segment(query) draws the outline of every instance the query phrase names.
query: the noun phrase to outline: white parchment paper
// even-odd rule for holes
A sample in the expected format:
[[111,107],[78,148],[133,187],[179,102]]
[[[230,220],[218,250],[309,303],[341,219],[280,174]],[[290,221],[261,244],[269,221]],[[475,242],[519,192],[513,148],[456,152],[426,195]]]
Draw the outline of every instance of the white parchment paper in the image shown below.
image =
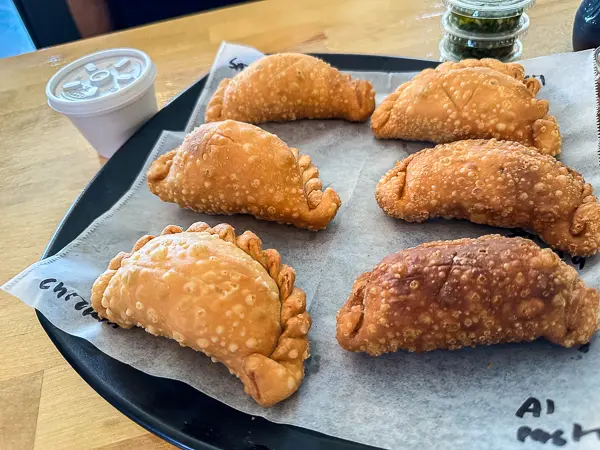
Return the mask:
[[[239,410],[280,423],[292,424],[365,444],[398,449],[475,449],[546,448],[563,444],[563,448],[590,449],[600,447],[600,433],[572,434],[576,423],[586,431],[600,426],[600,345],[595,338],[587,352],[557,347],[544,341],[419,354],[399,352],[377,358],[342,351],[335,338],[335,314],[349,296],[354,279],[390,253],[432,240],[474,237],[496,231],[508,235],[510,231],[458,221],[433,220],[422,224],[411,224],[385,216],[374,200],[375,183],[396,161],[429,145],[425,144],[375,140],[367,123],[357,124],[333,120],[267,124],[262,126],[312,158],[325,185],[334,187],[344,204],[327,230],[316,233],[254,219],[249,216],[210,216],[183,210],[173,204],[163,203],[148,191],[144,174],[154,158],[180,144],[184,134],[164,131],[132,188],[120,201],[57,255],[34,264],[1,287],[43,313],[54,325],[71,334],[85,338],[102,351],[149,374],[181,380]],[[180,347],[176,342],[152,336],[141,330],[120,330],[96,321],[88,304],[91,285],[117,252],[129,249],[142,234],[159,232],[170,223],[185,227],[200,219],[212,225],[227,221],[239,232],[249,229],[260,235],[265,247],[278,248],[285,262],[297,270],[297,285],[305,290],[313,323],[310,334],[312,358],[306,363],[306,378],[295,396],[270,409],[262,409],[243,393],[242,384],[221,365],[192,350]],[[549,99],[552,112],[558,119],[564,139],[561,160],[583,174],[587,181],[600,188],[593,65],[590,51],[539,58],[523,62],[529,74],[544,76],[546,84],[537,97]],[[202,123],[206,104],[221,78],[230,77],[261,55],[257,50],[227,44],[221,48],[205,89],[188,124],[187,131]],[[356,73],[351,75],[372,81],[379,101],[414,74]],[[588,285],[600,288],[599,257],[572,261],[566,254],[564,260],[575,266]],[[540,418],[528,412],[521,418],[514,413],[531,396],[538,398],[543,406]],[[518,441],[518,430],[525,434],[537,428],[537,440],[547,439],[545,445],[527,436],[524,443]],[[555,411],[549,415],[545,399],[553,399]]]

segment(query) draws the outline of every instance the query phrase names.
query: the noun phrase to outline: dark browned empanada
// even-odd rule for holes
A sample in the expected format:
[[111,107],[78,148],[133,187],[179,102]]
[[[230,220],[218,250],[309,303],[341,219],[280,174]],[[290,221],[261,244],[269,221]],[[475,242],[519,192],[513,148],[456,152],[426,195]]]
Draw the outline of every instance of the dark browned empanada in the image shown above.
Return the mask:
[[420,352],[438,349],[456,349],[466,346],[487,345],[505,342],[531,341],[543,337],[556,344],[567,347],[587,343],[596,331],[598,315],[598,290],[586,287],[575,271],[549,249],[542,249],[530,240],[489,235],[476,239],[431,242],[390,255],[382,260],[374,269],[361,275],[355,282],[349,298],[337,315],[337,340],[344,349],[376,356],[401,349]]

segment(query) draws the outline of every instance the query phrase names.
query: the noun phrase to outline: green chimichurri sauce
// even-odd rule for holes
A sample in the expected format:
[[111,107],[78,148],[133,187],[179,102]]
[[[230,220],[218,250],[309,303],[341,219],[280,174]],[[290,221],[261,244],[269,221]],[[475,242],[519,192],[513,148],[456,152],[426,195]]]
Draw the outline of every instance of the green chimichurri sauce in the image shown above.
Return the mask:
[[464,16],[452,11],[450,12],[449,21],[456,27],[461,30],[466,31],[480,33],[500,33],[514,31],[519,25],[523,10],[520,10],[517,15],[505,18],[481,18]]
[[447,44],[447,49],[451,52],[463,59],[467,59],[472,58],[476,59],[489,58],[493,58],[501,60],[505,60],[509,58],[513,55],[515,48],[514,44],[494,48],[472,47],[449,41]]

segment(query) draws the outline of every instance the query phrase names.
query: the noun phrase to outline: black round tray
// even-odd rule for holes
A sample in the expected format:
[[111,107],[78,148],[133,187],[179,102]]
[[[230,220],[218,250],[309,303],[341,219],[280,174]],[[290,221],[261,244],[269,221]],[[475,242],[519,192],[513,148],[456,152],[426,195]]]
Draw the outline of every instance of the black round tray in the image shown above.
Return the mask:
[[[233,409],[181,382],[151,376],[106,355],[85,340],[68,334],[53,326],[41,313],[37,312],[38,319],[53,343],[82,378],[105,399],[125,415],[149,431],[182,448],[205,449],[321,449],[364,449],[369,447],[293,426],[276,424],[260,417],[254,417]],[[143,126],[101,169],[69,209],[44,252],[43,259],[52,256],[77,237],[89,224],[115,204],[129,188],[139,172],[162,130],[183,130],[208,77],[204,76],[165,107]],[[314,54],[341,70],[396,72],[418,71],[439,64],[433,61],[370,55],[338,54]]]

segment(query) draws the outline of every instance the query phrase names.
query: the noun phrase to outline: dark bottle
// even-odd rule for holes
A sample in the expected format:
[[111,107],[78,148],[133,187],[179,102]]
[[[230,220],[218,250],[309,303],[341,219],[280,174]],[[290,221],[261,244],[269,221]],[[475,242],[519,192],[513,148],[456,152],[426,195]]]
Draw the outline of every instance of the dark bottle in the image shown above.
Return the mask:
[[600,46],[600,0],[583,0],[575,16],[572,41],[574,50],[577,51],[587,49],[595,48]]

